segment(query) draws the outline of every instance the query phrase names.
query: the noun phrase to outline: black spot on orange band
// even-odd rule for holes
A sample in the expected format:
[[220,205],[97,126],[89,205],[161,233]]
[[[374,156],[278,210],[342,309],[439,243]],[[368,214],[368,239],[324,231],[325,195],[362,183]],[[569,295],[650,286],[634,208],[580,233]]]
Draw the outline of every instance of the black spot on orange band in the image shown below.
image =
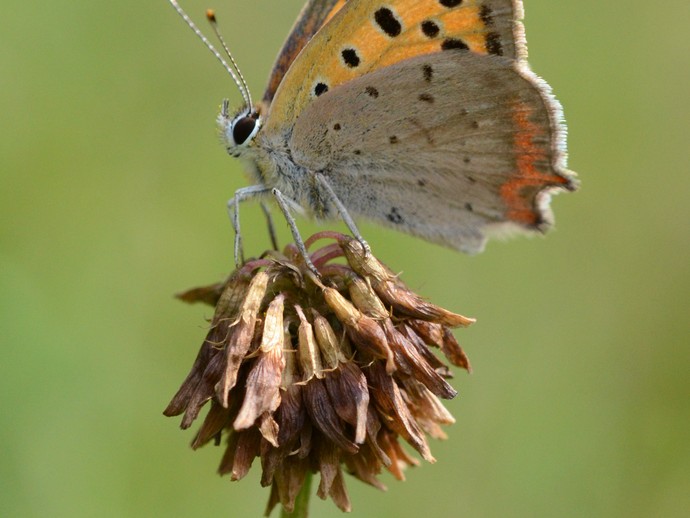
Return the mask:
[[468,45],[460,39],[456,38],[448,38],[443,41],[441,46],[442,50],[450,50],[454,49],[465,50],[469,50]]
[[462,0],[439,0],[439,2],[442,6],[447,7],[454,7],[459,6],[462,2]]
[[355,49],[351,48],[347,48],[342,50],[341,54],[343,61],[348,67],[353,68],[358,67],[361,61]]
[[440,32],[440,28],[436,22],[430,20],[426,20],[421,23],[421,29],[424,35],[429,38],[433,38],[437,36]]
[[480,18],[486,27],[493,26],[494,21],[493,18],[493,11],[490,7],[486,5],[482,5],[479,14]]
[[376,23],[384,33],[390,37],[398,37],[402,31],[402,25],[396,17],[391,9],[383,7],[377,10],[374,14],[374,19]]
[[489,32],[486,37],[486,41],[485,46],[488,53],[495,55],[503,55],[503,50],[499,34],[495,32]]
[[328,91],[328,85],[324,83],[320,82],[315,85],[314,89],[314,93],[316,96],[320,96]]

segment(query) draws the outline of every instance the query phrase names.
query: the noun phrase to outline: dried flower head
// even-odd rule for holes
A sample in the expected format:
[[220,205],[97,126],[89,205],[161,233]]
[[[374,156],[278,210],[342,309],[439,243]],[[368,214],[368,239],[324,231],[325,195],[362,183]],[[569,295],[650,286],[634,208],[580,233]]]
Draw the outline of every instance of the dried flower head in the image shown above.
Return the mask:
[[288,246],[282,254],[269,251],[263,259],[249,261],[223,283],[188,291],[179,297],[188,302],[200,301],[216,306],[209,330],[191,371],[164,412],[168,417],[183,414],[181,427],[188,428],[208,401],[211,406],[191,445],[195,449],[213,440],[219,445],[225,435],[226,447],[218,471],[238,481],[247,474],[255,457],[261,458],[262,485],[272,487],[266,514],[279,502],[290,513],[308,473],[320,472],[319,497],[330,497],[342,511],[351,509],[342,470],[380,489],[386,489],[377,477],[384,467],[402,481],[404,467],[419,463],[404,451],[399,438],[410,444],[426,461],[434,462],[426,437],[446,438],[441,426],[455,421],[439,400],[452,398],[457,394],[447,381],[452,372],[429,348],[439,348],[449,362],[470,371],[469,361],[449,329],[475,322],[426,302],[407,288],[394,274],[370,254],[364,254],[360,243],[341,234],[322,232],[307,240],[307,246],[324,237],[336,240],[310,255],[322,278],[309,271],[294,246]]

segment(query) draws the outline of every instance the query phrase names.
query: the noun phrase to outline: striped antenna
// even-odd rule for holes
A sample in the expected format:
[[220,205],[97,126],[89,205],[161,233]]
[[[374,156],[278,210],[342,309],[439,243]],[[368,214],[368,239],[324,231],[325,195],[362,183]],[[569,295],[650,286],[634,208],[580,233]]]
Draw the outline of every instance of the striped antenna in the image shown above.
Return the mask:
[[238,76],[243,85],[246,96],[249,100],[249,109],[251,110],[253,105],[251,99],[251,94],[246,81],[242,74],[223,37],[219,30],[217,20],[215,16],[215,12],[211,9],[207,9],[206,16],[210,24],[214,33],[224,50],[232,65],[237,73]]
[[[169,0],[169,2],[186,23],[213,54],[221,63],[226,70],[230,75],[239,89],[245,103],[250,110],[252,109],[251,98],[243,78],[241,81],[235,72],[211,43],[202,33],[182,8],[181,8],[176,0]],[[234,59],[230,56],[231,61],[234,63]]]

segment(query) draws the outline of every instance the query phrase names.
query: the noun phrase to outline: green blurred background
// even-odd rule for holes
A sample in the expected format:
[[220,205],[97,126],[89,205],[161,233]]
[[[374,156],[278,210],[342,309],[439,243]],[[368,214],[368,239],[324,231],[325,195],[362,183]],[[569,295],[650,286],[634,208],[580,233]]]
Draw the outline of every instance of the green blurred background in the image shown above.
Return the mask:
[[[165,1],[25,2],[4,0],[0,25],[0,337],[0,515],[11,517],[260,516],[269,492],[259,487],[257,465],[247,479],[236,484],[214,474],[222,451],[211,446],[193,453],[188,446],[194,431],[180,432],[177,421],[160,414],[190,368],[211,311],[172,300],[173,292],[222,279],[231,266],[231,232],[224,205],[235,189],[247,184],[239,164],[226,156],[215,135],[214,117],[222,97],[240,100],[230,80]],[[448,430],[450,440],[431,444],[439,462],[410,470],[404,484],[383,476],[390,489],[384,494],[348,478],[355,516],[497,517],[504,516],[687,516],[690,508],[690,325],[690,180],[688,143],[690,112],[690,10],[685,0],[669,0],[659,7],[640,0],[626,2],[526,0],[527,26],[533,68],[550,82],[564,106],[569,125],[570,166],[582,177],[581,191],[554,199],[558,228],[547,237],[491,243],[484,254],[472,258],[369,225],[363,229],[378,256],[403,273],[408,284],[444,306],[479,318],[476,326],[457,335],[472,358],[475,374],[455,377],[460,396],[447,404],[459,422]],[[186,0],[183,5],[202,23],[204,8],[213,6],[256,97],[262,92],[270,66],[299,9],[301,1]],[[248,205],[243,213],[249,251],[267,247],[260,209]],[[314,500],[314,517],[341,516],[332,503]],[[305,235],[319,227],[300,221]]]

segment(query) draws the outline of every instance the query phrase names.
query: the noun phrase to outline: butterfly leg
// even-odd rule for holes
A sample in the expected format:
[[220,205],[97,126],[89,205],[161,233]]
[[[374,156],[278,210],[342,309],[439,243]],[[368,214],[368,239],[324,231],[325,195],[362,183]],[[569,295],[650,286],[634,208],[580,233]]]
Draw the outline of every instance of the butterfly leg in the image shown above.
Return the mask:
[[273,248],[276,252],[279,248],[273,220],[270,209],[266,203],[261,202],[261,206],[266,218],[270,241]]
[[285,197],[282,192],[275,188],[274,187],[271,191],[279,206],[291,231],[295,244],[297,247],[300,254],[305,261],[307,267],[319,278],[320,274],[310,259],[304,242],[300,234],[296,223],[290,211],[290,203],[294,203],[293,201]]
[[336,207],[337,211],[355,239],[362,245],[365,253],[365,257],[371,253],[370,247],[359,231],[354,221],[345,207],[335,193],[327,179],[320,173],[316,173],[315,176],[317,180],[325,189],[331,201]]
[[227,210],[232,223],[235,234],[234,245],[234,255],[236,267],[240,267],[244,262],[244,255],[242,247],[242,243],[239,213],[239,207],[240,203],[248,199],[268,193],[270,189],[262,185],[256,185],[238,189],[235,193],[234,197],[227,201]]

